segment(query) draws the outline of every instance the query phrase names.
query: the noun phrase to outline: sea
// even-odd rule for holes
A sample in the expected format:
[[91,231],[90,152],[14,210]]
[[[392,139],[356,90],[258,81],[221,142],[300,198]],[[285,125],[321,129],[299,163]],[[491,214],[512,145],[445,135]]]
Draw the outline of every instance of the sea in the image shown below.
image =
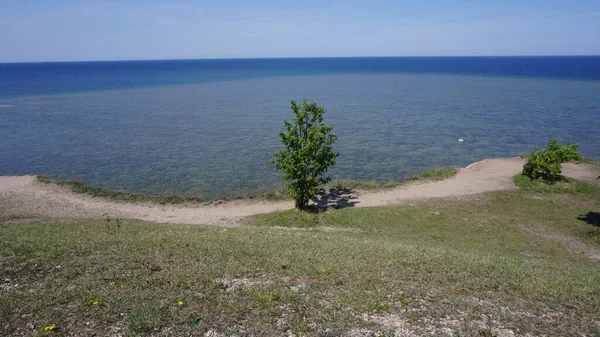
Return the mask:
[[600,158],[600,56],[559,57],[403,57],[236,59],[37,63],[0,63],[0,175],[45,174],[56,178],[83,180],[93,185],[139,193],[201,195],[208,199],[258,194],[283,186],[282,178],[268,159],[282,146],[278,134],[283,128],[282,120],[291,119],[290,99],[314,101],[326,108],[325,123],[333,126],[339,140],[333,146],[340,154],[336,165],[327,172],[333,179],[355,179],[382,182],[397,180],[435,166],[463,166],[487,158],[526,155],[555,137],[566,143],[580,143],[580,151],[585,157]]

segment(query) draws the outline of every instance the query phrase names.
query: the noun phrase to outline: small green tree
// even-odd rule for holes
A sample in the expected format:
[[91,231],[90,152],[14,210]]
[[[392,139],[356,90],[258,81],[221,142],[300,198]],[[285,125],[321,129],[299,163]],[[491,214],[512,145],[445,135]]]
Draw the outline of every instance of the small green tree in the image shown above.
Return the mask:
[[276,152],[270,160],[277,168],[283,172],[283,179],[288,181],[286,188],[290,196],[294,199],[296,208],[303,210],[308,206],[309,201],[319,193],[323,184],[331,180],[322,175],[334,164],[339,153],[332,150],[332,145],[338,137],[330,131],[334,128],[323,124],[323,117],[326,112],[325,108],[318,106],[316,102],[308,103],[305,99],[300,106],[295,101],[291,99],[291,108],[294,114],[293,122],[283,121],[288,132],[279,132],[284,147]]
[[522,173],[532,179],[542,179],[548,182],[554,182],[558,180],[562,171],[561,163],[562,163],[574,160],[582,160],[581,156],[577,151],[579,143],[564,145],[559,144],[558,139],[552,139],[544,148],[533,152],[532,153],[523,167]]

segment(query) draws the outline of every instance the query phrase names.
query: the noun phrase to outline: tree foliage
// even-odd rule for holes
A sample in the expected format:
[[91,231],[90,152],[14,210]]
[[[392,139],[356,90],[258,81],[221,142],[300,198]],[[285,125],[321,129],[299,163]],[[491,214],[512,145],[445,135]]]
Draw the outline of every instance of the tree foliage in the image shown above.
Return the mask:
[[281,132],[280,136],[284,147],[276,152],[270,160],[277,168],[283,172],[283,177],[287,182],[286,188],[290,196],[294,199],[296,208],[305,209],[308,205],[309,201],[319,193],[323,184],[331,180],[322,175],[334,164],[339,153],[332,150],[332,145],[338,137],[331,132],[334,127],[323,124],[323,117],[327,110],[314,102],[308,103],[305,99],[300,106],[295,101],[291,99],[291,108],[294,114],[292,122],[284,121],[287,132]]
[[557,139],[552,139],[544,148],[533,152],[532,153],[523,167],[522,173],[532,179],[542,179],[548,182],[554,182],[558,180],[562,171],[561,163],[562,163],[574,160],[582,160],[581,156],[577,150],[579,143],[565,145],[561,145]]

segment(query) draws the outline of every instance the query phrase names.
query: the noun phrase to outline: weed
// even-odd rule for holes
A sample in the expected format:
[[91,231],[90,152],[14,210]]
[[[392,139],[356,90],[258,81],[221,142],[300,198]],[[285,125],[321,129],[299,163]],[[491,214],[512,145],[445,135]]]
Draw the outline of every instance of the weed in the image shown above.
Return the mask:
[[113,216],[108,213],[105,213],[101,216],[103,216],[104,222],[104,226],[106,231],[111,233],[116,234],[121,227],[122,219],[118,217]]
[[487,337],[493,337],[492,331],[490,329],[484,328],[482,328],[478,330],[478,336]]

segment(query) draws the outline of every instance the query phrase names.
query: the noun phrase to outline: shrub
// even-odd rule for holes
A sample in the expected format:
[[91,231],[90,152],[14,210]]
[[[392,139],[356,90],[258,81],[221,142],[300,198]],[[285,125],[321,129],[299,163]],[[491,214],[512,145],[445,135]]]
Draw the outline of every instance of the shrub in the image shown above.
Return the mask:
[[333,151],[332,145],[338,137],[330,131],[334,128],[323,124],[323,117],[326,112],[325,108],[318,106],[315,102],[309,103],[305,100],[299,105],[291,99],[291,108],[294,114],[293,122],[283,121],[288,132],[281,132],[280,136],[284,147],[274,153],[274,157],[269,160],[280,170],[283,171],[283,178],[288,181],[286,188],[290,196],[294,199],[296,208],[305,209],[308,205],[309,201],[321,191],[321,186],[331,180],[323,176],[330,166],[334,165],[338,152]]
[[547,182],[554,182],[558,180],[562,171],[561,163],[562,163],[574,160],[582,160],[581,156],[577,151],[579,143],[564,145],[559,144],[558,139],[552,139],[544,148],[533,152],[523,167],[522,173],[526,176],[532,179],[542,179]]

